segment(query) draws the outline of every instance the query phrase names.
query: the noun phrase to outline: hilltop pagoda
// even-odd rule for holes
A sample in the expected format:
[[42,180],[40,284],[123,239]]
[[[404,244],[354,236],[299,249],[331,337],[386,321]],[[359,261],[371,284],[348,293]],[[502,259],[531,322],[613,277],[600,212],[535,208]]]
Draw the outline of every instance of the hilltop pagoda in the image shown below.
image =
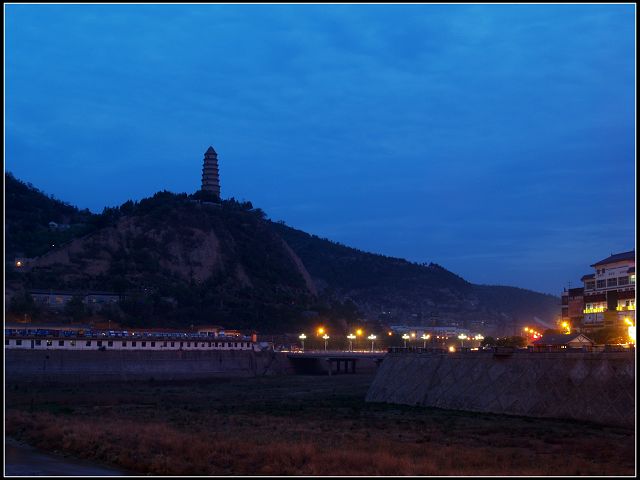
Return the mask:
[[220,189],[219,172],[217,154],[213,147],[211,145],[205,153],[203,163],[202,184],[201,191],[210,192],[214,194],[220,199]]

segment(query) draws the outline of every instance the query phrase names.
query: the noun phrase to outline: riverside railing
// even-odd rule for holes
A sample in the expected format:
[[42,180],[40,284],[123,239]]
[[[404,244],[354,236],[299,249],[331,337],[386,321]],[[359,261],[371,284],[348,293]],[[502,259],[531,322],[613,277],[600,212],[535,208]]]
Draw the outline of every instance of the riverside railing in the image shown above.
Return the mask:
[[452,352],[445,348],[401,347],[388,347],[387,352],[400,354],[405,353],[440,354],[448,354],[452,353],[459,354],[476,354],[491,353],[497,355],[508,355],[524,353],[548,353],[552,352],[571,353],[586,353],[613,352],[635,352],[635,345],[620,345],[616,344],[612,345],[605,345],[583,346],[577,348],[554,346],[530,346],[526,348],[504,347],[495,347],[475,349],[467,348],[457,348]]

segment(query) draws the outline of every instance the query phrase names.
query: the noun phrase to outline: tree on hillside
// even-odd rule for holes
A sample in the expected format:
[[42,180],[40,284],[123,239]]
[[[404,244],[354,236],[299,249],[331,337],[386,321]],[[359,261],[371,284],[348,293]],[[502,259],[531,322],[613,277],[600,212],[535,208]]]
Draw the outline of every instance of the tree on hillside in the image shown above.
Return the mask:
[[191,198],[202,201],[209,202],[220,203],[220,197],[214,193],[209,191],[199,190],[192,194]]
[[41,312],[41,310],[27,291],[22,291],[13,296],[9,304],[9,311],[20,317],[26,316],[31,319],[38,318]]
[[74,295],[70,301],[66,304],[64,309],[64,313],[69,316],[74,320],[72,321],[78,322],[84,319],[88,313],[87,309],[84,302],[84,297],[80,295]]

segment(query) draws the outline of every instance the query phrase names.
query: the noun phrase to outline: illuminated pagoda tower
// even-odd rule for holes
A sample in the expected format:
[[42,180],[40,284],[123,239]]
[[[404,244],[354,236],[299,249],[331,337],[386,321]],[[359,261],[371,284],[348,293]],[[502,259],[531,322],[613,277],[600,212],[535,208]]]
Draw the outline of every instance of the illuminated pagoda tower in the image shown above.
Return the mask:
[[210,192],[214,194],[220,199],[220,189],[219,172],[217,154],[213,147],[211,145],[205,153],[203,162],[202,183],[201,191]]

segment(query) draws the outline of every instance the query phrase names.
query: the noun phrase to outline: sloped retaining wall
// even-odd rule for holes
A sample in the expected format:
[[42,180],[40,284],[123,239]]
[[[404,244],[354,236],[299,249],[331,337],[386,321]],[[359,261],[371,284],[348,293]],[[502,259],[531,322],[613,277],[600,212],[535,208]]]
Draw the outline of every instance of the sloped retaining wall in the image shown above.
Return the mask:
[[388,353],[382,363],[366,397],[367,402],[382,402],[514,415],[581,420],[616,426],[632,427],[635,423],[635,355],[632,351],[611,353],[518,353],[508,356],[495,356],[489,352],[474,352],[455,354],[406,353]]
[[293,373],[286,355],[275,352],[231,351],[121,351],[117,350],[93,351],[49,350],[43,351],[5,349],[5,382],[55,381],[74,382],[86,382],[112,380],[174,380],[221,377],[255,376]]

